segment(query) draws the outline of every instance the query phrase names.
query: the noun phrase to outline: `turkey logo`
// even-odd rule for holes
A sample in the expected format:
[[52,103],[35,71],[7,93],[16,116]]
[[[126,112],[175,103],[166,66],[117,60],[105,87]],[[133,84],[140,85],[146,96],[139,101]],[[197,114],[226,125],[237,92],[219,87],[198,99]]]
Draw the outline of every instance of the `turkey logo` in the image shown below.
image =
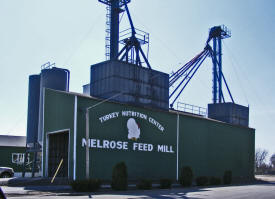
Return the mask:
[[135,141],[138,139],[139,139],[140,135],[140,128],[136,121],[134,120],[136,119],[131,118],[130,119],[129,118],[127,122],[128,134],[128,139]]

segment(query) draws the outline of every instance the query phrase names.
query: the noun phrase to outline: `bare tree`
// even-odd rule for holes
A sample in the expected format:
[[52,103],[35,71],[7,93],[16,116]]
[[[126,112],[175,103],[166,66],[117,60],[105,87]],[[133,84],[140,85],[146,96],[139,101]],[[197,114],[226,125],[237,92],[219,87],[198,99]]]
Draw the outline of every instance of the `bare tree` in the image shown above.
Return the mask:
[[258,172],[262,169],[259,168],[265,167],[266,164],[265,163],[268,153],[269,152],[265,149],[257,148],[255,152],[255,166],[256,172]]
[[271,156],[270,161],[274,168],[275,168],[275,153]]

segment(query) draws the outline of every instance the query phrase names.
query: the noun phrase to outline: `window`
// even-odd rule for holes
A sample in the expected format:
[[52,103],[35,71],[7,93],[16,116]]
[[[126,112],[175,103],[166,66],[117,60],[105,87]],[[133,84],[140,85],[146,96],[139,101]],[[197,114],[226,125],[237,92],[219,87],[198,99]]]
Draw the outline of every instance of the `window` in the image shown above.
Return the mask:
[[[12,163],[19,164],[23,164],[24,162],[25,154],[23,153],[12,153]],[[28,155],[26,162],[27,165],[29,162],[29,157]]]

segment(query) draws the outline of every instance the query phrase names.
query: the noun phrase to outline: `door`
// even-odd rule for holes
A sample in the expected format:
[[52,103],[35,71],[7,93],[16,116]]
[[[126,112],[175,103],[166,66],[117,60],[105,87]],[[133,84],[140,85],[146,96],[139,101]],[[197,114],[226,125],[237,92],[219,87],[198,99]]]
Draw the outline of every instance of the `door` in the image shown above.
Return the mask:
[[63,159],[63,162],[58,172],[56,177],[68,177],[68,149],[69,137],[69,133],[70,132],[66,131],[64,132],[49,134],[49,140],[48,155],[49,153],[48,160],[48,177],[53,177],[62,159]]

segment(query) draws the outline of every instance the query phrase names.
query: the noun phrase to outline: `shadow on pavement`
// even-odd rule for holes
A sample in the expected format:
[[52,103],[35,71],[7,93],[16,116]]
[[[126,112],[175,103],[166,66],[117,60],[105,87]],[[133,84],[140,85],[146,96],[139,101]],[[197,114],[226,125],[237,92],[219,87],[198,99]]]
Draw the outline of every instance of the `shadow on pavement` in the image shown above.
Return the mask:
[[[64,181],[58,180],[53,184],[49,184],[49,179],[41,179],[37,178],[37,179],[28,180],[24,179],[13,179],[9,180],[9,186],[20,186],[28,193],[50,193],[57,194],[60,196],[88,196],[88,198],[93,198],[93,196],[97,196],[104,195],[111,196],[111,194],[114,199],[116,195],[118,198],[119,196],[131,199],[136,198],[146,199],[153,198],[158,198],[162,199],[173,198],[191,199],[204,198],[210,194],[207,192],[211,191],[211,188],[215,188],[229,187],[227,186],[223,185],[217,186],[195,187],[188,188],[184,188],[177,186],[171,189],[161,189],[143,190],[139,190],[131,189],[127,191],[114,191],[109,188],[103,188],[97,192],[89,193],[82,193],[74,192],[69,185],[68,181]],[[264,181],[259,179],[251,183],[245,184],[233,184],[228,186],[230,187],[235,186],[263,185],[274,186],[275,182],[273,181]],[[196,195],[192,194],[190,195],[190,193],[196,192]]]
[[[196,197],[188,197],[187,195],[188,193],[197,192],[197,195],[206,196],[207,188],[198,188],[194,187],[196,188],[183,188],[163,189],[144,190],[140,190],[120,191],[101,191],[93,193],[72,193],[71,196],[82,196],[86,195],[90,198],[93,198],[93,196],[105,195],[106,198],[109,195],[111,195],[113,199],[116,196],[125,196],[129,199],[139,198],[140,199],[158,198],[161,199],[173,198],[192,199],[200,199]],[[60,194],[60,196],[68,196],[68,194]]]
[[[173,198],[192,199],[197,199],[199,198],[193,197],[188,197],[187,194],[189,193],[196,192],[200,195],[205,195],[208,190],[207,189],[195,188],[190,188],[186,189],[182,188],[176,188],[178,189],[164,190],[160,190],[144,191],[139,192],[141,193],[136,193],[133,195],[138,196],[142,199],[157,198],[162,199]],[[121,195],[128,195],[123,193],[122,193]]]
[[24,190],[32,191],[43,192],[66,192],[71,193],[72,191],[71,187],[68,185],[50,185],[48,186],[26,186],[25,185]]

